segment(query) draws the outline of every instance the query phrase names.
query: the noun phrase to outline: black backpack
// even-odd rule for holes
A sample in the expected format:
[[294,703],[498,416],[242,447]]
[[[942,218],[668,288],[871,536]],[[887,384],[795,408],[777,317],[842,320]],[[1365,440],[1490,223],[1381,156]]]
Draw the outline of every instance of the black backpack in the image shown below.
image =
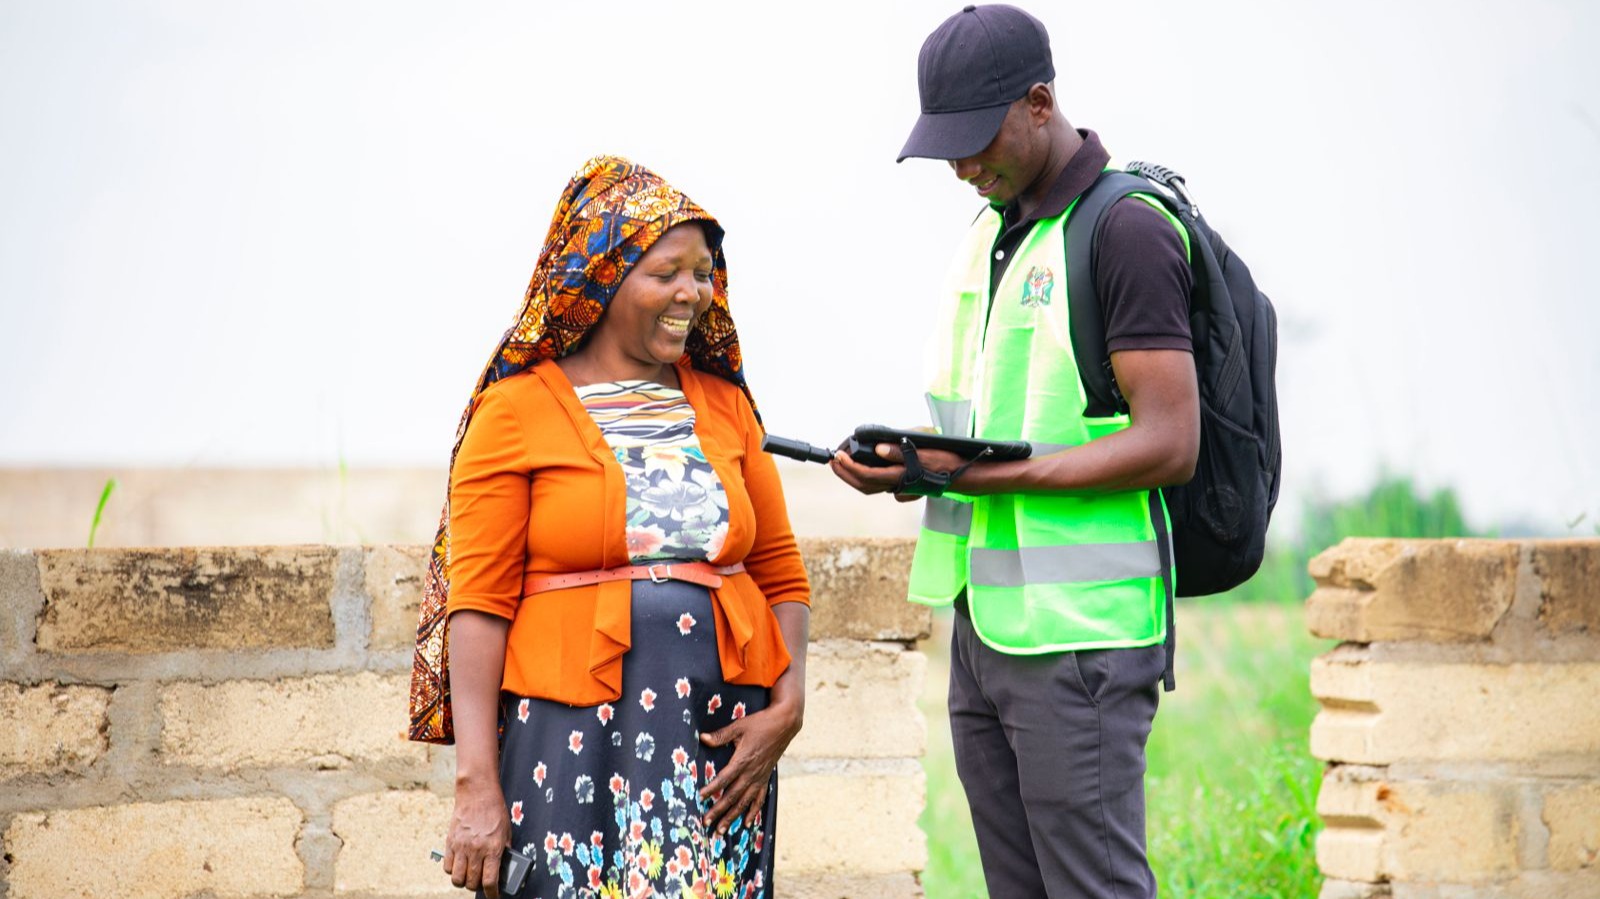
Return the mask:
[[1065,230],[1072,340],[1081,376],[1093,404],[1123,412],[1128,408],[1116,386],[1105,343],[1101,306],[1093,281],[1093,260],[1104,212],[1127,195],[1140,192],[1157,198],[1188,228],[1193,279],[1189,315],[1200,394],[1201,432],[1197,468],[1191,482],[1162,490],[1171,518],[1179,597],[1219,593],[1245,582],[1262,564],[1268,520],[1278,498],[1281,469],[1281,449],[1276,389],[1277,323],[1273,306],[1255,284],[1246,266],[1201,216],[1181,175],[1154,164],[1133,162],[1123,171],[1106,171],[1078,201]]

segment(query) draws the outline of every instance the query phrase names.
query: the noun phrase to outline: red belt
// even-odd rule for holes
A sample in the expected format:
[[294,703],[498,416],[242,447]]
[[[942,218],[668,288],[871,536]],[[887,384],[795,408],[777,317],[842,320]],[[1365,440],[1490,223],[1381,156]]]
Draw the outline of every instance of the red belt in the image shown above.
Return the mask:
[[525,579],[523,589],[524,596],[550,591],[622,580],[649,580],[655,583],[663,583],[670,580],[683,581],[714,589],[722,585],[723,577],[746,571],[742,563],[718,567],[702,561],[684,561],[680,562],[661,562],[555,575],[535,576]]

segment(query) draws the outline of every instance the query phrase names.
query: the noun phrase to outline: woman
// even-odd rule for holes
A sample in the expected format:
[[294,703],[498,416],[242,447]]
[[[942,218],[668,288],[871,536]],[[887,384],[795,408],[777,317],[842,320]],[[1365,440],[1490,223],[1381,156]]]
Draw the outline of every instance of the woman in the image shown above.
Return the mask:
[[[623,159],[602,156],[585,164],[562,195],[518,322],[506,334],[462,423],[443,528],[426,595],[418,658],[448,646],[448,691],[421,671],[413,692],[414,736],[445,740],[452,710],[457,751],[456,796],[443,865],[455,884],[498,897],[497,864],[503,847],[518,848],[534,860],[522,897],[771,896],[777,760],[802,726],[809,590],[771,458],[758,449],[762,433],[744,381],[737,337],[728,310],[720,225],[655,174]],[[445,595],[449,634],[439,635],[438,600]]]

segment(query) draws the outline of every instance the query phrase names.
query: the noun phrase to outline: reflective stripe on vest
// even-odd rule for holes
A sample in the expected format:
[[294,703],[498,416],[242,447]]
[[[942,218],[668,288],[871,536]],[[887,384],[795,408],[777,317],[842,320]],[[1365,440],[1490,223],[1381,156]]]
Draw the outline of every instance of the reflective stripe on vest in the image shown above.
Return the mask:
[[[966,538],[970,531],[972,516],[972,505],[966,502],[941,498],[930,498],[926,501],[922,521],[922,528],[932,532]],[[948,401],[938,399],[930,394],[927,398],[930,414],[940,434],[963,434],[967,432],[971,415],[971,400]]]
[[970,534],[973,509],[973,504],[944,498],[929,498],[925,506],[922,521],[923,529],[943,534],[966,538]]
[[966,434],[970,423],[972,402],[968,399],[956,400],[943,400],[929,394],[927,400],[933,422],[941,434]]
[[[1168,531],[1165,510],[1157,493],[1130,491],[1096,495],[1013,494],[973,497],[954,495],[928,500],[910,577],[910,599],[927,604],[946,604],[966,589],[975,632],[991,647],[1014,654],[1156,644],[1165,638],[1165,579],[1170,577],[1159,542]],[[1082,414],[1087,401],[1071,344],[1063,229],[1071,207],[1062,216],[1038,222],[1014,253],[990,303],[990,260],[1001,217],[989,210],[970,228],[946,286],[937,326],[928,401],[932,420],[941,433],[1031,442],[1035,457],[1058,452],[1129,427],[1127,414],[1091,419]]]
[[1161,575],[1161,563],[1158,543],[1152,541],[1135,543],[1081,544],[1057,546],[1035,546],[1009,550],[975,548],[970,551],[970,582],[978,586],[1017,587],[1032,583],[1077,583],[1155,577]]

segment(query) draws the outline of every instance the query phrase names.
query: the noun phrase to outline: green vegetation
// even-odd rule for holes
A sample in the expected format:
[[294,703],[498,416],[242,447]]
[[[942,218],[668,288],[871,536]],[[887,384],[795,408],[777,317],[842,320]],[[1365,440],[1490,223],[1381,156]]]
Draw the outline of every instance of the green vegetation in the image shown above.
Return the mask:
[[111,478],[106,481],[95,509],[87,542],[87,547],[92,549],[97,531],[101,523],[104,511],[112,494],[117,486],[116,478]]
[[334,472],[336,491],[336,499],[331,509],[325,501],[321,511],[324,540],[330,543],[353,542],[359,544],[369,543],[365,530],[350,511],[349,498],[351,487],[350,467],[341,447],[337,455],[337,465]]
[[[1385,474],[1363,495],[1345,499],[1313,498],[1305,502],[1300,515],[1298,539],[1269,544],[1261,568],[1252,579],[1220,598],[1248,601],[1298,601],[1310,594],[1313,584],[1305,568],[1313,556],[1349,536],[1435,538],[1485,536],[1465,522],[1455,490],[1445,487],[1423,494],[1411,478]],[[1280,520],[1287,510],[1279,508],[1276,520]]]
[[[1162,896],[1176,899],[1315,899],[1321,884],[1312,852],[1318,825],[1314,807],[1323,766],[1310,756],[1306,739],[1317,707],[1309,692],[1309,662],[1333,644],[1310,637],[1303,624],[1302,603],[1313,587],[1305,568],[1311,557],[1347,536],[1444,537],[1473,535],[1451,489],[1422,494],[1409,478],[1385,476],[1362,496],[1344,500],[1314,499],[1304,504],[1298,539],[1273,545],[1255,579],[1223,596],[1179,602],[1178,691],[1164,695],[1148,749],[1147,799],[1149,851]],[[929,720],[928,805],[920,822],[929,836],[929,862],[923,880],[929,899],[967,899],[986,895],[962,788],[956,776],[944,706],[950,615],[936,614],[934,637],[923,646],[931,663],[922,707]]]
[[1321,885],[1314,860],[1315,802],[1323,766],[1310,756],[1306,741],[1316,705],[1308,690],[1311,658],[1332,647],[1332,642],[1315,640],[1306,632],[1299,605],[1199,601],[1181,610],[1179,690],[1165,696],[1148,749],[1148,833],[1152,865],[1158,874],[1162,895],[1179,899],[1288,899],[1314,899]]
[[[1316,708],[1308,689],[1310,660],[1333,645],[1307,635],[1298,604],[1200,600],[1180,605],[1178,691],[1164,695],[1148,751],[1147,800],[1150,856],[1163,896],[1178,899],[1314,899],[1321,885],[1312,854],[1317,819],[1313,810],[1322,767],[1307,751],[1307,733]],[[948,665],[949,612],[941,612],[926,650],[930,655],[929,678],[922,705],[929,721],[928,804],[920,822],[929,836],[929,864],[922,880],[930,899],[969,899],[986,895],[963,792],[956,777],[943,701]]]

